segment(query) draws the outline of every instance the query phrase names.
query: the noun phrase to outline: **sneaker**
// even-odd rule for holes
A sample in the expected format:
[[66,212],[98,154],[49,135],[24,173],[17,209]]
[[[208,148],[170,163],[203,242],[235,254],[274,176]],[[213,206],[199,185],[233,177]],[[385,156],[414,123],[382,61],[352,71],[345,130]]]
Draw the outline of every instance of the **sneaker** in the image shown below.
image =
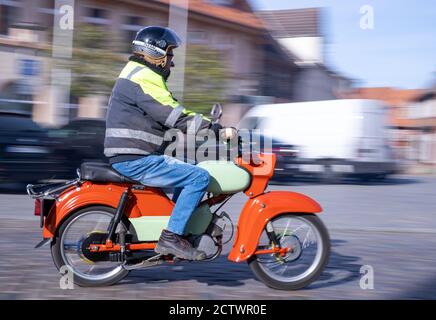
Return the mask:
[[195,249],[190,242],[181,236],[167,230],[163,230],[160,237],[158,242],[155,248],[155,252],[165,255],[173,255],[179,258],[187,260],[202,260],[206,258],[206,254],[202,251]]

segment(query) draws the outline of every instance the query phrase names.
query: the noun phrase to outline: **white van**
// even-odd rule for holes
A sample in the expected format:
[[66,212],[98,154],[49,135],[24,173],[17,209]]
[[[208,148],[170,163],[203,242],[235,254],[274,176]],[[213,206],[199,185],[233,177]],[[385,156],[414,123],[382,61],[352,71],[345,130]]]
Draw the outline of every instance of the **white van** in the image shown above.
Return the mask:
[[378,101],[357,99],[334,100],[276,104],[259,105],[252,108],[244,116],[239,124],[239,128],[260,129],[264,135],[287,144],[295,145],[299,152],[299,156],[289,164],[277,164],[281,174],[303,174],[320,175],[326,178],[335,178],[339,176],[355,176],[365,178],[383,178],[390,174],[395,173],[397,166],[388,140],[386,107]]

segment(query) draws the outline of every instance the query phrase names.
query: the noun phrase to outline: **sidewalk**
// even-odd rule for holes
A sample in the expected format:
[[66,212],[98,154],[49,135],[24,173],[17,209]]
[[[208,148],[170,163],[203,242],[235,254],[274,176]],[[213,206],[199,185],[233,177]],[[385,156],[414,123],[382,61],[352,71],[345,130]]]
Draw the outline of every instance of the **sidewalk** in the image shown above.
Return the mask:
[[436,165],[424,164],[413,164],[407,166],[404,171],[404,174],[411,175],[419,175],[436,176]]

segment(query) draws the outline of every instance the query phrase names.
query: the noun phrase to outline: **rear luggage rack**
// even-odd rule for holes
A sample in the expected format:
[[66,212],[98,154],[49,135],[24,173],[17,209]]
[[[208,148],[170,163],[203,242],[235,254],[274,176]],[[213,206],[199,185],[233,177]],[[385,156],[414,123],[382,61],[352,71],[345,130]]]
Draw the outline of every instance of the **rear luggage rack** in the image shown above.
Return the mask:
[[72,180],[62,183],[55,183],[43,184],[33,185],[31,184],[27,185],[26,189],[29,196],[35,199],[43,198],[46,199],[56,199],[59,195],[62,192],[68,188],[75,185],[78,186],[80,185],[80,178],[75,178],[77,179]]

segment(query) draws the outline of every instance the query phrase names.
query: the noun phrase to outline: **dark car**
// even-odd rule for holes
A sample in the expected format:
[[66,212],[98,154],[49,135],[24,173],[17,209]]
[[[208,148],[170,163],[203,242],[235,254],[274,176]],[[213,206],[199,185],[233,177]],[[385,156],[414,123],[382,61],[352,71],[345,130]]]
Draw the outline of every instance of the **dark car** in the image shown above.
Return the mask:
[[58,168],[59,176],[65,179],[76,178],[76,169],[80,167],[81,163],[85,161],[92,161],[107,162],[107,159],[104,155],[105,121],[98,119],[75,119],[66,125],[58,129],[49,131],[50,136],[56,143],[55,154],[62,160]]
[[[59,129],[50,132],[50,135],[55,138],[58,143],[55,152],[59,157],[64,159],[59,170],[59,175],[63,174],[63,178],[71,178],[76,176],[76,168],[79,168],[81,163],[85,161],[95,161],[108,162],[103,152],[104,148],[105,124],[105,120],[91,119],[78,119],[72,121],[67,125]],[[211,140],[197,138],[195,145],[195,151],[192,147],[188,147],[188,139],[186,135],[183,135],[183,139],[178,140],[177,148],[172,155],[183,161],[191,163],[207,160],[233,160],[237,153],[235,146],[231,146]],[[285,180],[290,178],[296,170],[292,169],[298,156],[298,150],[295,146],[284,143],[274,139],[271,140],[263,135],[259,136],[253,136],[248,139],[252,145],[245,151],[264,152],[271,152],[275,153],[277,157],[274,180]]]
[[287,181],[295,176],[298,171],[298,164],[299,149],[294,145],[289,144],[274,140],[273,139],[272,152],[276,154],[276,161],[275,172],[272,180],[279,181]]
[[[276,161],[274,174],[272,178],[273,181],[287,181],[291,178],[298,172],[296,164],[298,163],[299,149],[295,145],[289,144],[267,136],[261,135],[257,135],[259,136],[254,136],[253,140],[255,144],[253,148],[259,152],[272,153],[276,154]],[[258,145],[259,147],[255,146]]]
[[11,183],[25,184],[42,180],[49,179],[56,175],[56,165],[57,161],[53,154],[53,150],[54,144],[48,136],[48,131],[38,125],[27,115],[5,112],[0,112],[0,184]]
[[[272,153],[276,154],[276,163],[274,175],[272,180],[281,181],[286,181],[293,177],[298,171],[298,159],[299,151],[297,147],[268,137],[263,135],[252,135],[250,136],[244,136],[243,141],[242,152],[253,154],[262,152],[267,153]],[[225,160],[232,161],[237,155],[237,149],[233,146],[208,140],[204,142],[198,140],[196,145],[197,155],[196,162],[203,160],[197,156],[207,156],[205,160]],[[193,150],[191,153],[185,154],[184,157],[177,157],[186,162],[189,158],[189,162],[193,163]]]

